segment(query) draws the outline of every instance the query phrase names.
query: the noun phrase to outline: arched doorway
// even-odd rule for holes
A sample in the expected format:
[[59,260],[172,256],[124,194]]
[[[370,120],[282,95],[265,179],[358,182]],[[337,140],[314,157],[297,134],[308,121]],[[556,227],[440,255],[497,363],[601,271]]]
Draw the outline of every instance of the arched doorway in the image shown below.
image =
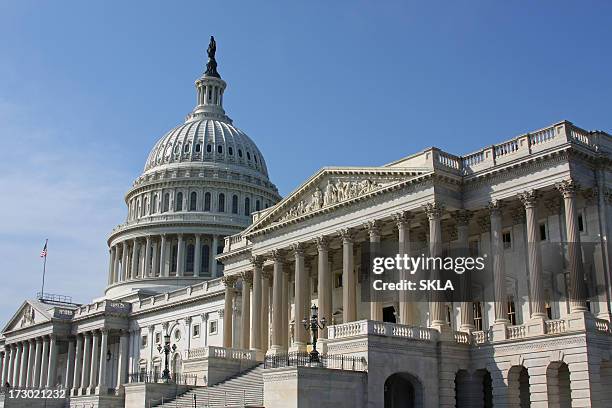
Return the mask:
[[478,370],[471,374],[464,369],[457,371],[455,378],[455,406],[458,408],[493,408],[492,397],[492,382],[490,373],[485,369]]
[[546,379],[547,377],[547,385],[548,405],[561,408],[571,408],[570,376],[569,369],[566,363],[560,362],[551,362],[547,368]]
[[510,368],[508,375],[508,401],[510,406],[517,406],[521,408],[530,408],[530,392],[529,377],[528,370],[522,365],[520,366],[514,366]]
[[171,377],[176,380],[177,382],[182,372],[182,360],[180,354],[181,353],[175,353],[173,357],[172,356],[171,373]]
[[423,407],[423,394],[422,385],[416,377],[407,373],[395,373],[387,378],[384,385],[384,408],[419,408]]

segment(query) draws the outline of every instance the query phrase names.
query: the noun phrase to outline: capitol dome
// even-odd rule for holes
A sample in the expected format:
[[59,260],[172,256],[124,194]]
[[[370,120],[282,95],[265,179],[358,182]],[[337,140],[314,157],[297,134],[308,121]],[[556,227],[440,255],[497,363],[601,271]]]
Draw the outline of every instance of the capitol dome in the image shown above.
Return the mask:
[[137,178],[126,195],[127,215],[125,222],[114,228],[108,239],[110,263],[106,294],[108,298],[119,299],[164,292],[179,286],[188,286],[204,280],[223,276],[222,266],[214,257],[222,252],[225,237],[238,233],[252,223],[252,214],[276,204],[280,199],[277,188],[269,179],[264,157],[253,141],[241,130],[235,127],[223,108],[223,97],[227,85],[218,72],[215,58],[216,44],[212,37],[208,50],[209,59],[204,74],[195,81],[196,95],[196,106],[187,116],[184,123],[171,130],[155,143],[146,161],[143,173]]

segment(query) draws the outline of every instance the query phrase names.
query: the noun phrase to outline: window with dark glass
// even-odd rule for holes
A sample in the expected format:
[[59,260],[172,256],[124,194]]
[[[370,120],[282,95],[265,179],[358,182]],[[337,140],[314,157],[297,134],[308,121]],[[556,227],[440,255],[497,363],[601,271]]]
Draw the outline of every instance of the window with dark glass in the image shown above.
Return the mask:
[[211,194],[210,192],[206,192],[204,198],[204,211],[211,211]]
[[250,215],[251,212],[250,207],[250,198],[248,197],[245,198],[244,209],[244,214],[246,215]]
[[210,144],[208,144],[206,148],[206,151],[209,153],[213,152],[212,151],[212,145]]
[[510,249],[512,246],[512,237],[511,232],[507,231],[509,232],[504,232],[502,235],[503,241],[503,245],[504,249]]
[[232,198],[232,213],[234,214],[238,214],[238,197],[237,195],[233,195]]
[[242,157],[243,155],[242,150],[240,149],[238,149],[238,153],[239,157]]
[[509,319],[511,325],[516,325],[517,323],[516,309],[514,300],[513,296],[509,296],[508,299],[508,321]]
[[201,146],[198,142],[198,144],[196,144],[195,149],[196,153],[199,153],[201,150]]
[[169,202],[170,198],[169,193],[165,193],[163,201],[163,212],[165,212],[169,211]]
[[247,159],[250,160],[251,160],[251,157],[250,152],[247,151]]
[[177,269],[177,245],[172,245],[171,256],[170,272],[172,272],[176,273]]
[[481,302],[476,301],[478,302],[473,302],[473,310],[474,322],[475,330],[478,331],[482,331],[483,329],[482,305]]
[[178,194],[177,192],[175,207],[175,211],[182,211],[183,209],[183,195],[180,191]]
[[190,201],[189,210],[192,211],[196,211],[197,203],[197,194],[196,192],[192,192],[190,196]]
[[547,239],[547,235],[546,224],[542,223],[539,227],[540,233],[540,239],[541,241],[545,241]]
[[202,271],[207,273],[209,272],[210,258],[210,247],[207,245],[203,245],[202,248],[201,270]]
[[579,232],[584,232],[584,223],[582,214],[579,214],[578,217],[578,226]]
[[220,155],[223,151],[223,149],[222,145],[218,145],[217,147],[217,151]]
[[230,145],[230,147],[228,147],[228,152],[230,156],[233,155],[233,149]]
[[256,200],[256,211],[260,211],[261,210],[260,201],[261,200]]
[[220,193],[218,199],[218,212],[224,212],[225,210],[225,195],[222,193]]
[[186,250],[186,256],[185,271],[188,272],[192,272],[193,274],[194,268],[194,264],[195,248],[193,244],[188,244]]

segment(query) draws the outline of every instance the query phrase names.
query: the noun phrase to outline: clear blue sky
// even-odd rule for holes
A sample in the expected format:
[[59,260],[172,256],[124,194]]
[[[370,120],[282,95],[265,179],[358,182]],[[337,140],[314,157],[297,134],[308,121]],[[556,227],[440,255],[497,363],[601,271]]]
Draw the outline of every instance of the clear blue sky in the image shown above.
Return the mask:
[[0,2],[0,192],[0,272],[0,320],[6,321],[25,297],[32,297],[39,288],[41,266],[39,255],[44,239],[50,238],[47,291],[71,295],[82,303],[102,294],[107,275],[106,236],[127,214],[122,197],[141,170],[149,150],[160,136],[179,123],[194,105],[193,81],[202,73],[209,35],[217,36],[219,71],[229,85],[224,101],[227,112],[256,142],[266,157],[272,179],[284,195],[323,165],[380,165],[433,145],[459,155],[566,118],[587,129],[612,130],[612,1],[471,1],[455,2],[397,1],[208,2],[16,1]]

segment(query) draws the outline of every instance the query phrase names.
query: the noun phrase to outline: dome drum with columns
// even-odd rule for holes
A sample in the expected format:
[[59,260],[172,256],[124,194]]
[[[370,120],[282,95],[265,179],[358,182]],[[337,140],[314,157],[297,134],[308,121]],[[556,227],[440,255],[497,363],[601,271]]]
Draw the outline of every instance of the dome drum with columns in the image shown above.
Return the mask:
[[242,131],[235,127],[223,108],[223,96],[226,85],[216,70],[216,62],[209,48],[209,60],[205,74],[195,82],[197,94],[196,106],[183,123],[165,134],[155,145],[149,155],[142,175],[137,178],[125,198],[128,209],[126,221],[113,230],[108,240],[110,261],[106,297],[117,298],[167,291],[173,287],[190,285],[202,280],[222,276],[222,266],[213,259],[222,249],[225,237],[241,231],[251,223],[251,213],[270,207],[280,200],[276,186],[269,180],[265,159],[253,141]]

